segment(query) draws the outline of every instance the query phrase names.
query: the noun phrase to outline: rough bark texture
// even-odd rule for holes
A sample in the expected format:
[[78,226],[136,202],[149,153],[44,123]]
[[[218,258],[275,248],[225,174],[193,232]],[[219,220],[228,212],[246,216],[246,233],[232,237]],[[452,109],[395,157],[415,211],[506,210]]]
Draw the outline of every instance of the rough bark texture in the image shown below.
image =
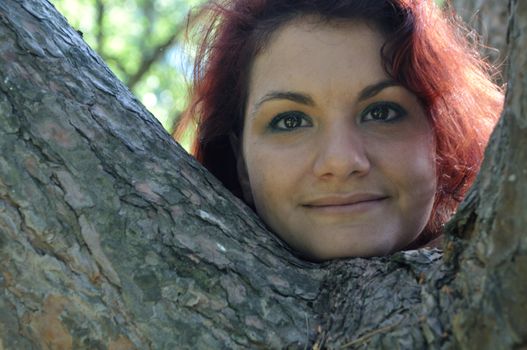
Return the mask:
[[527,346],[527,244],[525,235],[527,198],[527,120],[524,107],[526,29],[527,3],[513,0],[515,15],[511,29],[511,86],[506,113],[492,141],[480,179],[454,221],[449,225],[445,254],[435,250],[410,251],[383,258],[344,260],[315,265],[297,258],[263,226],[251,211],[221,187],[220,183],[193,161],[121,84],[48,2],[41,0],[1,0],[0,11],[0,349],[79,349],[266,348],[443,348],[494,349]]
[[460,294],[452,319],[454,333],[460,345],[477,349],[520,348],[527,347],[527,234],[524,230],[527,226],[527,110],[527,58],[525,54],[527,47],[527,1],[513,0],[510,4],[512,15],[507,36],[509,40],[508,90],[505,110],[487,148],[485,160],[475,188],[473,199],[467,204],[466,213],[457,224],[461,229],[457,232],[465,247],[455,263],[459,266],[453,286]]

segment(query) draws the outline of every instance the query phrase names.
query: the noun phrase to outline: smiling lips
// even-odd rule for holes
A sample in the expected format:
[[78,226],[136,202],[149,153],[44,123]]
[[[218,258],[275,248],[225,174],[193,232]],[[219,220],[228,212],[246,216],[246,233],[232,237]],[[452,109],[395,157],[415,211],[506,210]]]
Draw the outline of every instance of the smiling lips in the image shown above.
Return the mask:
[[332,214],[342,214],[361,213],[376,208],[385,201],[388,197],[384,195],[364,193],[348,195],[334,195],[321,197],[307,201],[307,203],[302,205],[303,207],[316,212]]

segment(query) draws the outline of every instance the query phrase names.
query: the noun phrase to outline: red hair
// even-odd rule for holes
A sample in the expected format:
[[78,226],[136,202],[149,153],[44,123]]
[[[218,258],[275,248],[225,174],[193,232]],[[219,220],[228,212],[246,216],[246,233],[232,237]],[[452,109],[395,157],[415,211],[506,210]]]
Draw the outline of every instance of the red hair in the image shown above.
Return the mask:
[[468,41],[469,34],[456,19],[452,9],[441,10],[430,0],[227,0],[206,5],[210,15],[195,62],[193,87],[190,104],[175,132],[176,137],[184,132],[190,122],[196,122],[197,132],[191,151],[199,161],[223,182],[228,189],[241,198],[241,193],[231,136],[241,136],[250,70],[253,59],[263,50],[275,31],[292,20],[306,15],[317,16],[322,21],[360,20],[374,25],[387,37],[381,53],[383,65],[387,73],[419,98],[435,131],[438,186],[432,213],[427,226],[414,246],[422,245],[440,235],[443,224],[450,218],[477,175],[487,141],[502,109],[503,99],[502,89],[492,82],[492,68],[481,59],[475,46]]

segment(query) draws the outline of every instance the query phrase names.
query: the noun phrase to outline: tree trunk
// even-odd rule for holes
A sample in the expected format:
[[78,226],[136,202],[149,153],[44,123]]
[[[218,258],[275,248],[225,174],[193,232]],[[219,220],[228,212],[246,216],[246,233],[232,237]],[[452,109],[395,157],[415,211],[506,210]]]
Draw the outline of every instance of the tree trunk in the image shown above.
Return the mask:
[[507,42],[506,38],[507,34],[507,25],[509,13],[508,5],[508,1],[484,0],[453,0],[453,4],[460,16],[479,34],[481,43],[483,45],[481,49],[483,56],[487,57],[490,62],[500,65],[504,64],[507,58]]
[[298,259],[264,227],[257,217],[189,156],[170,137],[46,0],[1,0],[0,13],[0,349],[37,349],[308,348],[443,348],[498,349],[527,346],[527,240],[522,228],[527,227],[527,144],[527,117],[522,113],[527,96],[523,96],[527,64],[525,60],[527,3],[513,0],[510,87],[506,112],[492,139],[481,175],[454,221],[449,224],[444,255],[436,250],[409,251],[382,258],[351,259],[315,264]]

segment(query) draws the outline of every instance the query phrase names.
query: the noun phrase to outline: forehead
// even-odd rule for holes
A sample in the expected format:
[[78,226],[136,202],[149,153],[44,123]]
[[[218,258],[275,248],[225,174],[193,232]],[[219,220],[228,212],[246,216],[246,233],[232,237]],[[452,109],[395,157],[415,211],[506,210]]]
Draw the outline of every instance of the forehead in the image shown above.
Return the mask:
[[347,83],[349,89],[349,84],[374,82],[387,77],[382,67],[380,52],[385,39],[381,32],[372,25],[363,21],[352,21],[324,22],[309,17],[296,20],[284,25],[273,34],[266,46],[255,58],[251,70],[249,84],[249,97],[266,92],[262,90],[283,89],[315,90],[330,87],[339,88],[341,83]]

